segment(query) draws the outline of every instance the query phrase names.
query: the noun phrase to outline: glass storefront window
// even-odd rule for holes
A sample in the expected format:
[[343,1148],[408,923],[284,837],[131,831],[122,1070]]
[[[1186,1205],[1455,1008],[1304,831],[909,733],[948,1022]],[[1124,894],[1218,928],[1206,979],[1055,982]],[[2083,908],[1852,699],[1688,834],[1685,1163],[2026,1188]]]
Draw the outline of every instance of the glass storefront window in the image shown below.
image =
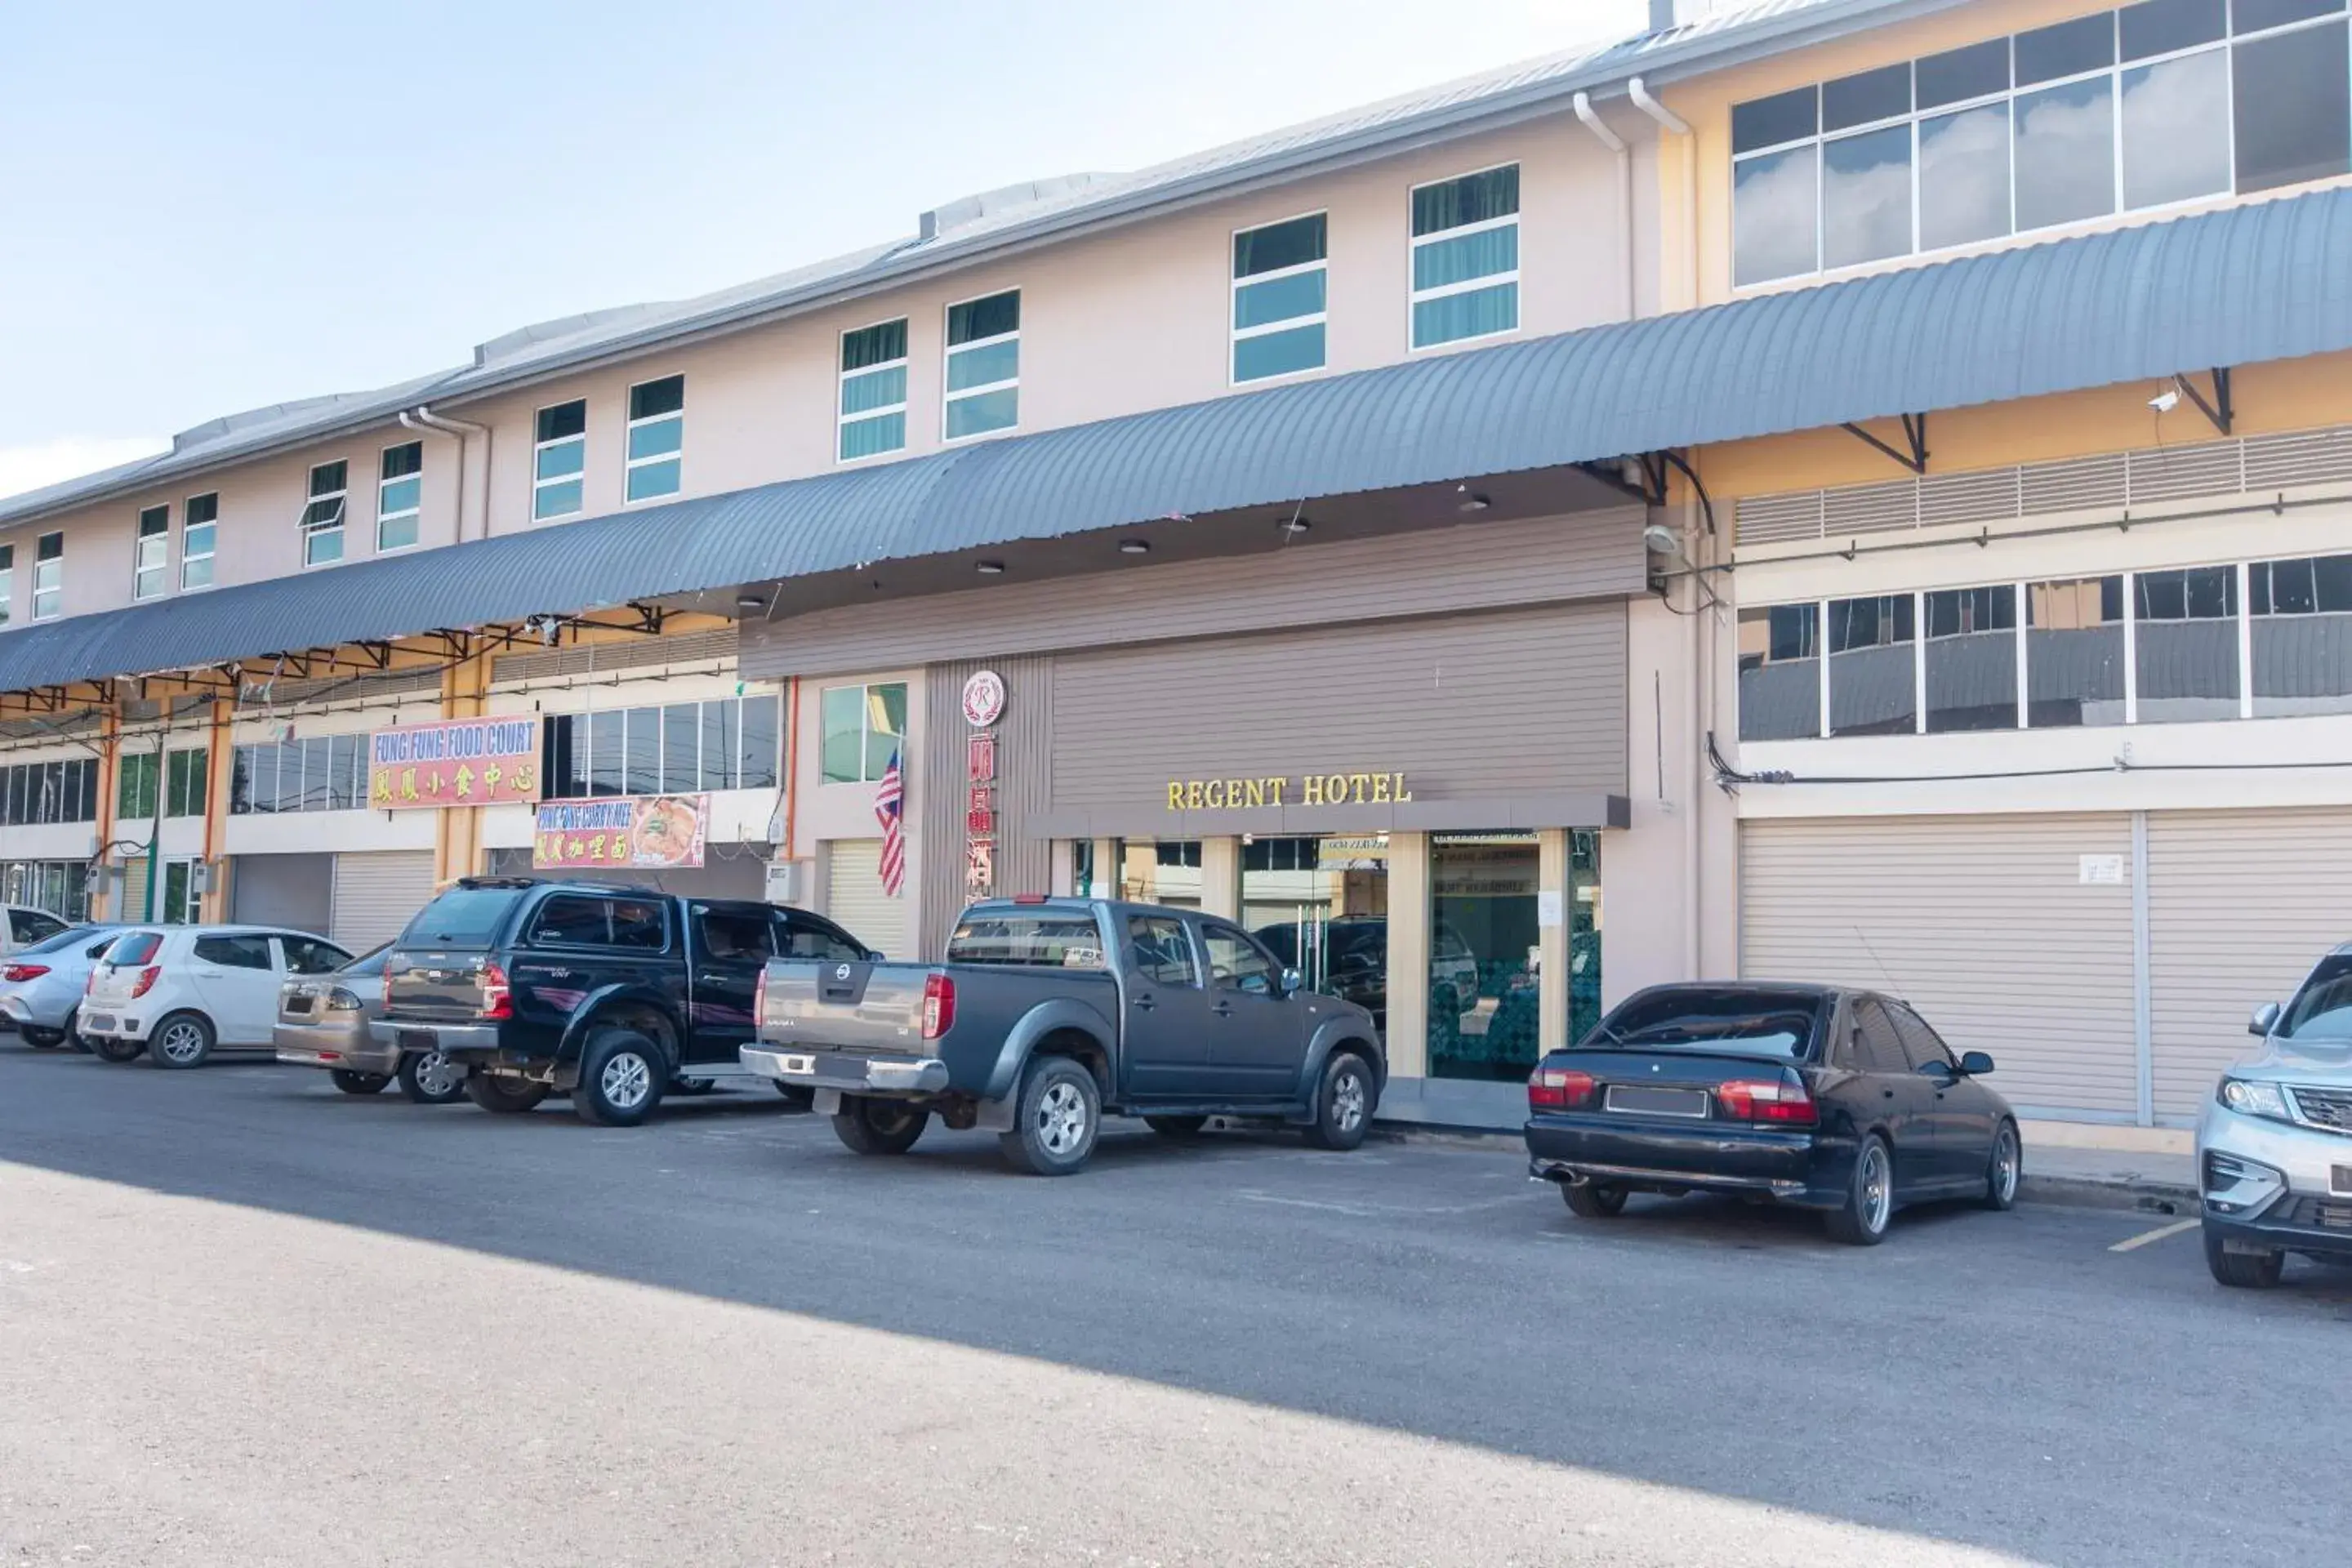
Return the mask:
[[1507,1080],[1524,1079],[1540,1055],[1538,959],[1538,845],[1534,832],[1434,834],[1431,848],[1432,908],[1428,1017],[1428,1072],[1438,1078]]
[[1298,969],[1307,986],[1366,1006],[1385,1038],[1389,941],[1388,873],[1389,846],[1386,834],[1349,836],[1245,838],[1241,847],[1243,924],[1286,966]]
[[1185,908],[1200,908],[1202,902],[1202,840],[1120,840],[1114,843],[1118,879],[1117,899],[1130,902],[1155,903]]
[[1568,901],[1569,1026],[1565,1043],[1580,1040],[1599,1023],[1603,1013],[1601,999],[1602,912],[1599,833],[1580,831],[1570,834],[1570,894]]

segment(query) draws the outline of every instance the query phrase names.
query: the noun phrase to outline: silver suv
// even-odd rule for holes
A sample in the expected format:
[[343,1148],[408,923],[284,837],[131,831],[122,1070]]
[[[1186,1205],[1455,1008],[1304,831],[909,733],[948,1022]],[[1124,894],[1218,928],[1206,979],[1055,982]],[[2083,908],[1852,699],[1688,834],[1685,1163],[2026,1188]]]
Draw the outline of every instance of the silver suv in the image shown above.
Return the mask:
[[2249,1031],[2265,1040],[2262,1051],[2227,1070],[2200,1117],[2197,1138],[2198,1167],[2203,1196],[2202,1226],[2207,1261],[2215,1279],[2226,1287],[2265,1288],[2278,1283],[2287,1252],[2352,1264],[2352,943],[2326,955],[2286,1005],[2266,1004],[2254,1014]]

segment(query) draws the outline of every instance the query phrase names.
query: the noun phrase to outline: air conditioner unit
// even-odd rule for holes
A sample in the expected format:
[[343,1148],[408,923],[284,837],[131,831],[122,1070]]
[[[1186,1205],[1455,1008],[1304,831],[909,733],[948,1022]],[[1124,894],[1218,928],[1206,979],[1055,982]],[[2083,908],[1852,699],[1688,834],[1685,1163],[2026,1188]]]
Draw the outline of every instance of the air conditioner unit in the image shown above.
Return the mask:
[[765,867],[763,897],[770,904],[789,905],[802,902],[803,862],[788,860],[775,860]]

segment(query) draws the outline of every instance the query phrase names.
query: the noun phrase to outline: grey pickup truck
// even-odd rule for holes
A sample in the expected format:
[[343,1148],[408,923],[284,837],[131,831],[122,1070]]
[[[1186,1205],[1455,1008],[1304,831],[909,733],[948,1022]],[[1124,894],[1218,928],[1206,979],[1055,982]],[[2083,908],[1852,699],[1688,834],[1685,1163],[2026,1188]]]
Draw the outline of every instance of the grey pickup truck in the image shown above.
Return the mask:
[[1275,1118],[1300,1125],[1324,1148],[1351,1149],[1363,1140],[1386,1079],[1386,1066],[1372,1017],[1361,1005],[1301,989],[1300,979],[1235,924],[1191,910],[1085,900],[1028,897],[977,903],[962,913],[941,963],[771,960],[762,974],[756,1006],[758,1042],[740,1048],[743,1065],[782,1084],[806,1087],[849,1149],[872,1155],[906,1153],[936,1112],[950,1128],[995,1130],[1009,1163],[1039,1175],[1075,1173],[1091,1154],[1103,1113],[1139,1115],[1164,1136],[1189,1137],[1212,1115]]

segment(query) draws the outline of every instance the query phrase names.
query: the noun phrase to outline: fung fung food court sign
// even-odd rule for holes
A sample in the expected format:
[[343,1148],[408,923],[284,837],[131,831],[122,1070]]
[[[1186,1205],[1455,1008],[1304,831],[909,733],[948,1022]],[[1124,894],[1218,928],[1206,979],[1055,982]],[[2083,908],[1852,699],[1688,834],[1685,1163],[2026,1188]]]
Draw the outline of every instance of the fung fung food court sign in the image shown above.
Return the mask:
[[539,796],[541,721],[535,716],[464,719],[408,725],[374,731],[369,737],[369,806],[373,809],[437,808],[530,802]]

